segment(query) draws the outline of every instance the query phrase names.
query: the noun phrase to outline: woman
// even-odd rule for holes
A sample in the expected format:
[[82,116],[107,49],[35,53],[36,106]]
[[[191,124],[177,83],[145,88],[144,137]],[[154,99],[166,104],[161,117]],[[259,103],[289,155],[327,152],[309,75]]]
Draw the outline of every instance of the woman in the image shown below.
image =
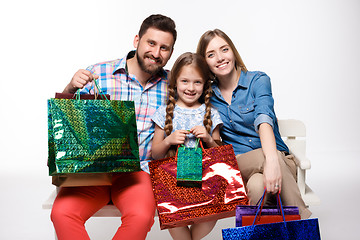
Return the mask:
[[219,29],[204,32],[198,43],[197,52],[204,57],[214,76],[212,103],[219,112],[224,123],[221,132],[222,141],[227,144],[232,144],[237,158],[238,164],[247,188],[250,204],[255,205],[260,198],[265,188],[267,189],[266,202],[269,204],[273,203],[275,193],[280,192],[284,205],[298,206],[300,214],[303,219],[307,218],[312,214],[306,207],[301,197],[296,181],[296,168],[294,157],[288,153],[288,148],[281,138],[273,106],[274,102],[272,96],[270,79],[265,73],[256,71],[247,71],[245,65],[230,38]]

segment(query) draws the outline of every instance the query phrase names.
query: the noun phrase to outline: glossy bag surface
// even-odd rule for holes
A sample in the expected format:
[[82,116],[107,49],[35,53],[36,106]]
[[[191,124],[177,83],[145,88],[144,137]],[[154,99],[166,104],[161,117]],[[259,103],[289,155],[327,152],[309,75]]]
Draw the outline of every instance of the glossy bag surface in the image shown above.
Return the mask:
[[186,186],[201,187],[202,177],[202,159],[203,147],[199,145],[199,139],[197,142],[197,146],[193,148],[186,147],[182,145],[182,146],[178,147],[176,156],[177,166],[177,184],[180,186]]
[[[318,219],[310,219],[302,220],[286,221],[284,212],[279,192],[277,195],[278,204],[277,209],[279,207],[280,215],[276,215],[261,216],[263,209],[264,197],[266,193],[266,188],[263,194],[260,200],[259,199],[260,204],[256,208],[256,212],[251,225],[247,226],[224,229],[222,231],[223,240],[233,240],[237,239],[258,240],[315,240],[320,239],[320,232],[319,228]],[[262,224],[260,223],[264,222],[276,220],[276,216],[279,216],[283,221],[270,223]],[[261,221],[261,218],[266,220]],[[297,216],[295,215],[288,215],[291,216]]]
[[[256,213],[257,207],[258,206],[240,205],[236,207],[236,227],[247,226],[252,224]],[[261,223],[276,222],[280,222],[283,220],[279,209],[277,206],[264,206],[262,210],[260,221],[259,219],[256,223],[257,224]],[[298,220],[300,219],[298,207],[294,206],[284,206],[283,208],[285,216],[286,221],[293,220]]]
[[136,122],[134,103],[130,101],[102,100],[91,100],[61,99],[53,98],[48,100],[48,143],[49,155],[48,159],[49,175],[73,173],[125,172],[140,171],[140,166]]
[[150,173],[161,229],[184,226],[195,223],[214,220],[222,218],[230,217],[235,215],[235,210],[237,205],[248,204],[248,200],[241,175],[238,168],[232,145],[225,145],[204,150],[202,164],[202,187],[185,187],[177,185],[177,167],[176,158],[172,157],[153,161],[149,163]]
[[222,234],[223,240],[237,240],[241,239],[246,240],[321,240],[318,219],[311,219],[290,221],[264,224],[254,225],[224,229],[222,229]]
[[[286,221],[295,220],[301,220],[299,213],[298,207],[294,206],[289,206],[283,207],[281,201],[279,192],[276,195],[277,205],[273,206],[263,206],[264,204],[266,191],[265,189],[262,196],[258,202],[255,206],[243,206],[239,205],[236,209],[236,227],[247,226],[254,224],[261,224],[279,222],[286,220]],[[282,219],[284,215],[285,219]]]

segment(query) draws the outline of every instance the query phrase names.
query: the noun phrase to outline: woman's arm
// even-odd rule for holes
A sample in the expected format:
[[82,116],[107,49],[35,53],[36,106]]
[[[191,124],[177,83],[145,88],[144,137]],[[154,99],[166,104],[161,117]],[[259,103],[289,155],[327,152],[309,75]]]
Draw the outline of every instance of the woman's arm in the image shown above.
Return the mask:
[[[277,193],[275,192],[281,191],[281,184],[282,176],[279,162],[279,158],[276,146],[275,135],[274,137],[273,128],[267,123],[262,123],[259,127],[259,133],[263,152],[265,156],[264,174],[264,185],[268,192]],[[278,188],[274,187],[278,184]]]
[[152,152],[152,158],[155,159],[159,159],[164,158],[168,151],[171,146],[174,145],[183,144],[185,140],[186,134],[188,134],[188,131],[184,130],[177,130],[175,131],[165,138],[164,139],[165,133],[166,132],[162,129],[156,124],[155,125],[155,129],[152,146],[151,150]]

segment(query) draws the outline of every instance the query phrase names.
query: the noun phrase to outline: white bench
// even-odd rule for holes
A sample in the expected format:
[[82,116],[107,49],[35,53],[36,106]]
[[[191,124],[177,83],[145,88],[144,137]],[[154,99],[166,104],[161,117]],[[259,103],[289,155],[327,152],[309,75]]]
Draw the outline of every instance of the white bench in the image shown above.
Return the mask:
[[[310,170],[311,166],[310,160],[306,156],[306,129],[304,123],[298,120],[289,120],[278,120],[281,135],[290,150],[290,153],[294,155],[298,159],[297,166],[298,164],[297,173],[297,181],[302,197],[304,201],[307,206],[320,204],[320,199],[305,182],[306,178],[306,170]],[[111,205],[105,206],[92,216],[97,217],[114,217],[121,216],[121,214],[115,206]],[[57,187],[51,194],[47,200],[43,203],[42,208],[45,209],[51,209],[57,193]]]
[[304,123],[299,120],[290,119],[288,120],[278,120],[279,127],[280,133],[284,141],[289,148],[291,154],[295,156],[298,161],[297,164],[297,181],[300,192],[304,201],[307,206],[320,204],[320,200],[319,198],[306,183],[306,170],[309,170],[311,168],[311,164],[310,160],[306,156],[306,128]]

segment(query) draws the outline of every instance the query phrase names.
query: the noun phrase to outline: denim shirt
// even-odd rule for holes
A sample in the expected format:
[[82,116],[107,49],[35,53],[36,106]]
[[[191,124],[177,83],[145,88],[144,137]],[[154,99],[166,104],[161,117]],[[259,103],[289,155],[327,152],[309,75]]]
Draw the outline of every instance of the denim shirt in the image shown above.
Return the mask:
[[288,148],[285,144],[280,135],[276,116],[274,110],[274,101],[272,95],[270,79],[265,73],[256,71],[252,72],[243,72],[242,70],[238,84],[232,95],[231,106],[226,102],[222,96],[216,82],[212,85],[213,89],[213,95],[211,99],[211,102],[215,108],[219,111],[223,124],[221,132],[222,141],[227,144],[232,144],[236,155],[248,152],[256,149],[261,148],[260,138],[258,132],[259,125],[262,123],[267,123],[271,125],[273,129],[278,151],[284,151],[289,152]]

